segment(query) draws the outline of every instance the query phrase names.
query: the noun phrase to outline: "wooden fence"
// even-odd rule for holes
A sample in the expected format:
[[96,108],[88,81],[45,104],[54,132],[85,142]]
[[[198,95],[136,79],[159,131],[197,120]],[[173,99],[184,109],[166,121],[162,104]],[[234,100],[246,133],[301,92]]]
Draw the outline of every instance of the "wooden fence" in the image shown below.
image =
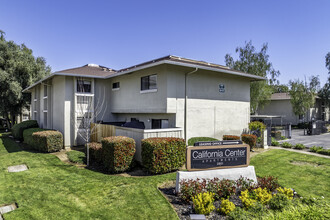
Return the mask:
[[102,138],[106,137],[115,136],[116,136],[116,126],[111,125],[101,124],[91,123],[91,141],[94,142],[101,142]]
[[155,137],[172,137],[183,138],[183,129],[181,128],[154,129],[140,129],[124,127],[117,126],[104,124],[99,124],[91,123],[91,142],[101,142],[102,138],[106,137],[115,136],[124,136],[129,137],[134,139],[136,143],[136,159],[141,162],[141,140],[146,138]]

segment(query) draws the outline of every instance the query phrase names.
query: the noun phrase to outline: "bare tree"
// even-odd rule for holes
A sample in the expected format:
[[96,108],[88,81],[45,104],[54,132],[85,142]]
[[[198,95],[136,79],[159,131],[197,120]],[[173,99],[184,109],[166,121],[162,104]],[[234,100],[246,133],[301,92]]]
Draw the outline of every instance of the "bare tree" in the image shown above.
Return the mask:
[[75,111],[71,119],[71,123],[74,127],[77,135],[77,140],[79,137],[85,146],[86,150],[86,154],[87,166],[89,166],[89,162],[90,156],[89,151],[89,147],[88,143],[89,143],[91,139],[91,135],[96,133],[97,126],[91,127],[91,123],[101,124],[107,108],[107,103],[105,97],[106,93],[103,87],[103,92],[99,89],[99,97],[97,97],[97,101],[95,104],[95,93],[92,93],[91,88],[91,81],[87,80],[83,78],[77,78],[77,90],[75,105]]

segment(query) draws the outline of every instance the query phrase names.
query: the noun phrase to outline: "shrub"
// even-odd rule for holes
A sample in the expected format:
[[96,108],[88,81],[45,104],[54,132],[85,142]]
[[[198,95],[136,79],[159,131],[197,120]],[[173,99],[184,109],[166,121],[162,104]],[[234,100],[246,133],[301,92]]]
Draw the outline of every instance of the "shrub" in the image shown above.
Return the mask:
[[282,194],[286,196],[289,200],[292,200],[293,198],[293,190],[289,188],[287,188],[283,187],[285,188],[279,187],[275,190],[277,190],[277,194]]
[[277,210],[281,210],[287,206],[289,205],[289,199],[283,194],[275,194],[270,200],[268,204],[270,208],[270,209]]
[[295,149],[297,149],[301,150],[307,148],[302,144],[298,144],[300,143],[297,144],[292,147]]
[[180,168],[183,166],[186,160],[186,145],[184,139],[176,138],[150,138],[141,140],[142,152],[142,162],[144,167],[151,173],[156,174],[160,174],[167,173]]
[[258,187],[265,188],[271,192],[275,191],[280,185],[279,186],[278,179],[276,177],[270,176],[266,176],[264,177],[259,177],[257,178],[258,182]]
[[276,140],[280,140],[282,135],[281,136],[281,131],[272,131],[271,134],[271,136],[275,138]]
[[286,148],[292,148],[293,146],[291,143],[287,142],[283,142],[282,144],[281,142],[281,147]]
[[241,196],[238,197],[240,198],[242,202],[244,207],[247,209],[248,209],[255,205],[256,201],[256,200],[251,198],[249,194],[249,191],[247,190],[243,191],[241,191]]
[[75,163],[81,164],[85,164],[86,162],[86,157],[85,153],[80,151],[73,150],[65,153],[67,154],[67,155],[70,162]]
[[51,152],[60,151],[63,147],[63,135],[59,131],[47,130],[48,131],[42,131],[32,133],[33,143],[31,147],[32,147],[37,150],[44,152]]
[[255,193],[258,201],[262,204],[267,204],[272,197],[272,194],[265,188],[258,187],[258,188],[254,190]]
[[281,144],[277,141],[276,140],[276,139],[272,137],[271,140],[271,145],[274,146],[278,146]]
[[195,145],[193,144],[197,142],[208,141],[219,141],[219,140],[214,138],[208,137],[192,137],[194,138],[190,138],[188,141],[188,146],[192,146]]
[[114,172],[121,172],[125,171],[129,168],[131,164],[136,150],[135,147],[135,143],[134,139],[128,137],[120,136],[110,136],[112,137],[107,137],[102,139],[102,160],[103,164],[107,171]]
[[243,134],[241,137],[243,142],[249,145],[250,146],[250,150],[254,149],[252,148],[255,147],[257,138],[255,135]]
[[330,149],[321,149],[323,150],[319,150],[317,153],[325,155],[330,155]]
[[241,176],[236,182],[236,187],[237,185],[238,190],[243,191],[247,190],[248,189],[249,191],[253,189],[256,185],[253,180],[246,178]]
[[249,125],[249,129],[252,131],[258,131],[262,132],[266,129],[266,125],[264,123],[257,121],[252,121],[254,122],[250,122]]
[[234,220],[247,220],[251,219],[249,215],[248,211],[246,211],[243,209],[239,207],[236,207],[233,212],[229,213],[228,217],[230,217],[227,219]]
[[227,215],[233,211],[235,210],[235,206],[233,202],[231,202],[227,199],[222,199],[221,202],[220,208],[217,210],[220,212],[226,215]]
[[194,209],[197,214],[201,214],[208,215],[215,209],[213,202],[214,202],[214,194],[210,192],[206,192],[202,193],[199,193],[197,196],[193,197],[193,201]]
[[198,178],[197,180],[182,180],[180,183],[180,190],[179,197],[185,202],[187,202],[192,201],[193,197],[194,197],[199,194],[206,191],[206,181],[204,178],[201,182]]
[[223,140],[240,140],[240,137],[239,136],[231,135],[223,135]]
[[217,178],[215,178],[209,181],[208,182],[206,186],[207,190],[214,193],[216,199],[224,198],[228,198],[236,192],[236,182],[232,180],[224,179],[220,180]]
[[45,131],[44,129],[38,128],[28,128],[30,129],[26,129],[23,131],[23,135],[24,143],[32,147],[33,147],[33,142],[34,144],[33,140],[32,135],[34,132]]
[[12,128],[12,134],[14,138],[21,140],[23,140],[23,132],[25,129],[32,128],[37,128],[38,126],[38,124],[36,120],[27,120],[29,121],[25,121],[18,124],[15,124]]
[[285,136],[281,136],[281,140],[286,140],[287,138]]
[[97,142],[90,142],[92,143],[88,143],[89,150],[90,156],[89,154],[90,158],[90,162],[94,163],[98,163],[101,164],[103,160],[102,159],[102,144]]
[[309,149],[311,153],[312,152],[315,152],[316,153],[323,149],[323,147],[319,146],[313,146]]

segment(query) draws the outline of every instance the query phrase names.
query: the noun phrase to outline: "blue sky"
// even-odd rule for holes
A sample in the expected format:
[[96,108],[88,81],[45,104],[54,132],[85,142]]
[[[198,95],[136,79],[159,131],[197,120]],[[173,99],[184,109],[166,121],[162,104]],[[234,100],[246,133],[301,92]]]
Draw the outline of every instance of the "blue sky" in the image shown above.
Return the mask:
[[326,81],[327,73],[325,66],[325,54],[330,51],[330,1],[326,0],[309,1],[299,0],[271,1],[259,0],[204,1],[184,0],[148,1],[102,1],[98,0],[82,1],[65,0],[47,1],[0,0],[0,29],[6,32],[6,39],[25,44],[34,51],[34,56],[43,56],[54,71],[83,65],[89,63],[94,63],[117,69],[126,67],[170,54],[200,60],[221,64],[225,64],[224,58],[226,53],[234,54],[236,46],[243,46],[245,41],[251,40],[259,51],[263,43],[267,42],[269,47],[268,53],[275,69],[281,71],[280,82],[285,84],[291,79],[310,77],[312,75],[319,75],[323,85]]

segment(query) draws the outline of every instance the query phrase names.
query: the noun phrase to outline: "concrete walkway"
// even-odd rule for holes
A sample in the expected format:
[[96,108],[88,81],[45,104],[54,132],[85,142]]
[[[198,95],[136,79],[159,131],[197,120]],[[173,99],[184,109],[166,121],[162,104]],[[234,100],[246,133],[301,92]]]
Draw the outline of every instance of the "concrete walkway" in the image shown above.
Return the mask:
[[320,146],[324,148],[325,149],[330,149],[330,133],[326,133],[319,135],[304,135],[304,130],[302,129],[293,129],[292,132],[292,138],[290,139],[283,140],[279,141],[280,143],[284,142],[288,142],[294,145],[300,143],[300,144],[304,144],[307,148],[309,148],[313,146]]
[[321,157],[325,158],[330,159],[330,156],[320,154],[306,151],[302,150],[297,150],[288,148],[276,147],[269,147],[269,149],[274,149],[285,150],[293,152],[301,153],[304,154],[311,155],[319,157]]
[[58,152],[50,153],[51,154],[56,156],[63,162],[65,162],[69,163],[69,160],[66,153],[68,151],[62,150]]

